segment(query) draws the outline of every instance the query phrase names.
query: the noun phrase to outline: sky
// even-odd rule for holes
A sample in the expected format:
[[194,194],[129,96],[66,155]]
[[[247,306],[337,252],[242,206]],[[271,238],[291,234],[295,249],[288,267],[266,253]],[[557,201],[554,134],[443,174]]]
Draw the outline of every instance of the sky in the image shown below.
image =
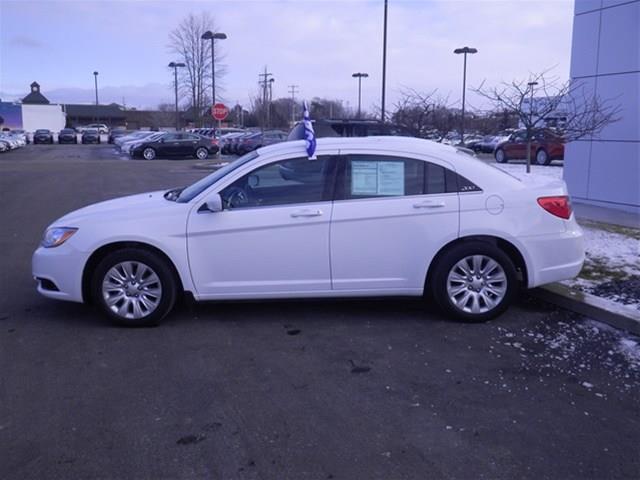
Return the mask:
[[[232,1],[126,0],[0,0],[0,99],[11,100],[27,95],[31,81],[40,83],[42,93],[53,102],[90,103],[94,98],[93,70],[98,70],[100,103],[123,102],[129,107],[146,108],[173,102],[172,75],[166,64],[175,59],[168,49],[169,34],[188,13],[208,12],[214,16],[216,30],[226,33],[228,38],[215,44],[222,53],[227,75],[218,82],[219,94],[229,106],[238,102],[246,107],[258,91],[258,75],[266,65],[275,78],[273,98],[287,96],[288,85],[299,85],[298,98],[324,97],[342,100],[351,108],[357,107],[357,80],[350,76],[356,71],[370,74],[362,83],[363,109],[370,110],[381,103],[383,0],[236,0]],[[553,67],[552,74],[563,80],[568,79],[574,2],[570,0],[388,0],[387,107],[389,111],[403,89],[412,88],[425,93],[436,89],[454,105],[461,103],[463,56],[453,54],[454,48],[466,46],[477,48],[479,53],[468,58],[467,77],[467,103],[483,109],[483,100],[469,90],[482,84],[492,85],[521,78]]]

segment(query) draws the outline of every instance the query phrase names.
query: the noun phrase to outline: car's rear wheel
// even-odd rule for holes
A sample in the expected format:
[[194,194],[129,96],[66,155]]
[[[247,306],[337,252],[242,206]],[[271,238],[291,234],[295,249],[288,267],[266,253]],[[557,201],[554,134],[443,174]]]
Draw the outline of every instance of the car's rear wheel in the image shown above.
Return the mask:
[[148,147],[144,149],[142,154],[144,159],[149,160],[154,160],[156,156],[156,150],[150,147]]
[[458,244],[443,254],[439,259],[431,279],[431,292],[438,305],[446,314],[463,321],[472,322],[481,322],[496,317],[507,309],[518,288],[516,270],[510,258],[499,248],[489,243],[477,241]]
[[98,265],[93,273],[91,289],[94,301],[105,314],[115,323],[125,326],[156,326],[171,310],[175,303],[177,292],[177,282],[168,263],[149,251],[135,248],[127,248],[110,253]]
[[207,158],[209,154],[208,150],[207,149],[203,147],[200,147],[196,149],[195,154],[196,158],[203,160]]
[[495,152],[495,154],[494,154],[496,162],[501,163],[506,163],[508,160],[505,152],[502,148],[498,148]]
[[541,148],[536,152],[535,159],[535,163],[538,165],[549,165],[550,161],[548,154],[545,150]]

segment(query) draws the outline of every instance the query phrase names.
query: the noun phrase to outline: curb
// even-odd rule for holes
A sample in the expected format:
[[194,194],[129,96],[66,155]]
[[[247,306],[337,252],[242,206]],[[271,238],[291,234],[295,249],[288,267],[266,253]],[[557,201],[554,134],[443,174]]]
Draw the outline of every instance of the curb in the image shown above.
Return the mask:
[[640,335],[640,312],[612,301],[583,292],[575,290],[558,283],[555,283],[531,290],[531,295],[565,309],[575,312],[637,335]]

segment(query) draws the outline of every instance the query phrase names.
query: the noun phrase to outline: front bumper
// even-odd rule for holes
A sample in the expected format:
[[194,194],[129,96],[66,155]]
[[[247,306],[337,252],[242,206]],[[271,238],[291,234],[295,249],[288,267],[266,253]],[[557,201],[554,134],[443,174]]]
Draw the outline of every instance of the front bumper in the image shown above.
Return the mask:
[[58,247],[52,248],[39,247],[34,253],[32,259],[32,273],[37,282],[37,291],[45,297],[76,302],[83,302],[82,287],[82,275],[84,266],[88,258],[88,254],[77,250],[70,245],[66,243]]

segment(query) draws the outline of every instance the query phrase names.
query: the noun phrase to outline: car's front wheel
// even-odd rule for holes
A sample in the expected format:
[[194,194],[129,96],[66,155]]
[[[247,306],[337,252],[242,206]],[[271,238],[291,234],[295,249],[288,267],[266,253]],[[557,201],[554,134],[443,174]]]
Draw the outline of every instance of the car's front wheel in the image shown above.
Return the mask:
[[496,162],[501,163],[506,163],[508,159],[505,152],[502,148],[498,148],[495,152],[494,157],[495,155]]
[[144,159],[149,160],[154,160],[156,156],[156,152],[153,148],[149,147],[148,147],[143,150],[142,154]]
[[92,297],[101,310],[115,323],[125,326],[156,326],[173,308],[177,293],[177,282],[171,269],[167,262],[150,252],[142,249],[128,248],[109,253],[98,265],[94,271],[92,279]]
[[438,261],[431,279],[431,292],[434,299],[445,313],[460,320],[471,322],[481,322],[496,317],[507,309],[518,289],[516,271],[512,261],[503,251],[490,243],[475,241],[458,244],[443,254]]
[[196,158],[203,160],[207,158],[209,154],[208,149],[204,147],[200,147],[196,149],[195,154]]

